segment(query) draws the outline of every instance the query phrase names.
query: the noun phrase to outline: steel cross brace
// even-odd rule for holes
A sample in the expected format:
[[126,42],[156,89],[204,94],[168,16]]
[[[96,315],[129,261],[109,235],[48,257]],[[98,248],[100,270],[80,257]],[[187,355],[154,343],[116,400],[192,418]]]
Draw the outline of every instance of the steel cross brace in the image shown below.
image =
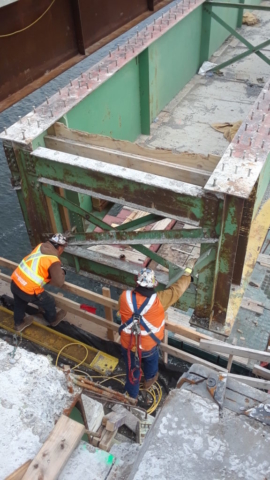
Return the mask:
[[[259,47],[255,47],[237,32],[217,15],[211,10],[210,10],[206,7],[205,6],[205,11],[221,25],[246,46],[247,46],[250,52],[250,53],[254,53],[257,55],[269,65],[270,65],[270,59],[267,58],[264,54],[259,51],[257,51]],[[208,1],[205,5],[212,7],[213,3]],[[208,71],[210,71],[215,69],[220,68],[220,65],[212,69]],[[236,60],[232,58],[231,63],[232,63]],[[243,6],[245,7],[245,3]]]
[[154,244],[168,244],[178,242],[199,243],[215,243],[219,240],[216,238],[210,238],[210,229],[194,228],[189,229],[169,230],[137,231],[126,232],[126,228],[124,232],[120,232],[113,230],[106,232],[99,233],[95,232],[86,234],[86,240],[76,240],[70,242],[70,246],[76,245],[85,246],[98,245],[121,244],[121,245],[126,244],[130,245],[141,244],[143,245],[150,242]]
[[[94,214],[86,211],[77,205],[70,201],[59,195],[48,187],[42,184],[42,189],[45,195],[51,199],[51,200],[55,201],[63,206],[76,213],[95,225],[105,230],[109,230],[112,228],[108,223],[104,222]],[[147,225],[151,224],[163,219],[164,218],[155,214],[150,214],[143,217],[123,224],[116,227],[115,230],[125,230],[127,231],[132,230],[135,228],[140,228]],[[77,233],[81,236],[83,235],[87,236],[92,234],[87,234],[84,232],[82,233]]]
[[[94,216],[92,213],[87,212],[80,207],[57,194],[44,185],[42,185],[42,189],[45,195],[63,206],[76,213],[80,215],[87,220],[92,222],[101,228],[105,230],[111,230],[112,228],[110,225]],[[178,279],[184,272],[184,270],[172,263],[168,261],[143,245],[133,245],[134,249],[147,256],[161,265],[169,269],[169,277],[178,275]],[[130,226],[130,222],[124,225],[127,227]]]
[[249,10],[255,10],[270,11],[270,6],[254,5],[248,4],[242,3],[244,4],[238,3],[221,2],[213,1],[206,1],[205,4],[206,5],[225,7]]
[[249,49],[246,51],[236,56],[231,59],[224,62],[213,67],[206,71],[208,72],[220,70],[224,68],[229,65],[230,65],[243,58],[250,55],[250,54],[258,52],[260,50],[270,44],[270,40],[268,40],[251,49]]

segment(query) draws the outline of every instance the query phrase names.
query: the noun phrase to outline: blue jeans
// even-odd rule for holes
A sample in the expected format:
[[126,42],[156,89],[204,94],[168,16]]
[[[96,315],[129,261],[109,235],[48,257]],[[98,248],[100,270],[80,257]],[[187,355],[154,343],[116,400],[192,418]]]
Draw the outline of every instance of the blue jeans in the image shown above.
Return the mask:
[[[152,350],[148,351],[142,351],[142,368],[144,375],[145,380],[150,380],[155,376],[158,371],[158,363],[159,357],[158,348],[156,345]],[[134,385],[130,382],[128,372],[128,362],[127,349],[122,347],[122,355],[123,355],[126,367],[126,380],[125,389],[129,396],[133,398],[137,398],[139,391],[139,382]],[[131,369],[135,368],[135,354],[131,351]],[[134,378],[139,378],[139,370],[134,370]]]

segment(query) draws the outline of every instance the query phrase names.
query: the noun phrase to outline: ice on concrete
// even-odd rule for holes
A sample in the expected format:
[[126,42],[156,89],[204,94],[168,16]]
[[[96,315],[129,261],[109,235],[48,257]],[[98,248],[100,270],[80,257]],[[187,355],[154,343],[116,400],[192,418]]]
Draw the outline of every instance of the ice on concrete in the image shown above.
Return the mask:
[[34,458],[54,427],[55,422],[72,401],[73,395],[69,393],[67,389],[65,375],[55,367],[51,365],[47,357],[28,352],[22,348],[17,348],[14,359],[9,354],[13,353],[14,347],[0,339],[0,462],[0,480],[2,480],[27,461]]
[[104,410],[103,405],[99,402],[83,394],[81,397],[85,412],[87,422],[88,426],[88,430],[95,432],[97,431],[101,424],[103,416],[104,416]]

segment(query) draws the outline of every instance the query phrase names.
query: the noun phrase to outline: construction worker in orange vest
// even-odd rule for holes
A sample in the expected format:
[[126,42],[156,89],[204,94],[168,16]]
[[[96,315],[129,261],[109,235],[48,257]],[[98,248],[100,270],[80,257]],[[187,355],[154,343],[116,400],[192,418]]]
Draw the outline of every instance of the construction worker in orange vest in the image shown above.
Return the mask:
[[12,274],[11,290],[14,297],[14,325],[15,331],[20,332],[33,322],[32,316],[25,316],[25,311],[28,303],[34,304],[38,306],[40,311],[49,325],[54,326],[58,325],[66,316],[66,312],[62,310],[57,312],[54,298],[46,292],[43,287],[49,283],[54,286],[60,287],[64,284],[66,272],[62,266],[59,258],[67,244],[67,240],[61,233],[57,233],[50,238],[47,242],[39,244],[29,255],[24,258]]
[[165,311],[181,297],[188,287],[192,280],[191,276],[192,268],[186,268],[184,275],[176,282],[166,290],[155,293],[154,289],[157,285],[154,271],[143,267],[138,276],[136,288],[132,291],[127,290],[122,293],[119,300],[119,313],[121,317],[121,324],[119,331],[121,338],[122,353],[126,364],[126,383],[125,388],[127,393],[133,398],[137,398],[139,391],[139,386],[141,375],[141,362],[144,375],[144,389],[148,389],[158,379],[158,361],[159,357],[158,346],[164,336],[165,322]]

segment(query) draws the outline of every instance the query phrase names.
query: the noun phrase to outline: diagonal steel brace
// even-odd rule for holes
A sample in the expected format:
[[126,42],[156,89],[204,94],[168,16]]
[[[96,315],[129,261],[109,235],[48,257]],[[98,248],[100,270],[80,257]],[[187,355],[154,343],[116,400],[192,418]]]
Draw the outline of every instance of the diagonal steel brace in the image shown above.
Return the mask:
[[[270,65],[270,59],[269,59],[263,54],[259,51],[254,51],[255,47],[237,32],[217,15],[211,10],[210,10],[206,7],[205,6],[205,11],[221,25],[240,41],[251,50],[257,55],[269,65]],[[211,7],[211,3],[206,3],[208,4],[206,5]]]

